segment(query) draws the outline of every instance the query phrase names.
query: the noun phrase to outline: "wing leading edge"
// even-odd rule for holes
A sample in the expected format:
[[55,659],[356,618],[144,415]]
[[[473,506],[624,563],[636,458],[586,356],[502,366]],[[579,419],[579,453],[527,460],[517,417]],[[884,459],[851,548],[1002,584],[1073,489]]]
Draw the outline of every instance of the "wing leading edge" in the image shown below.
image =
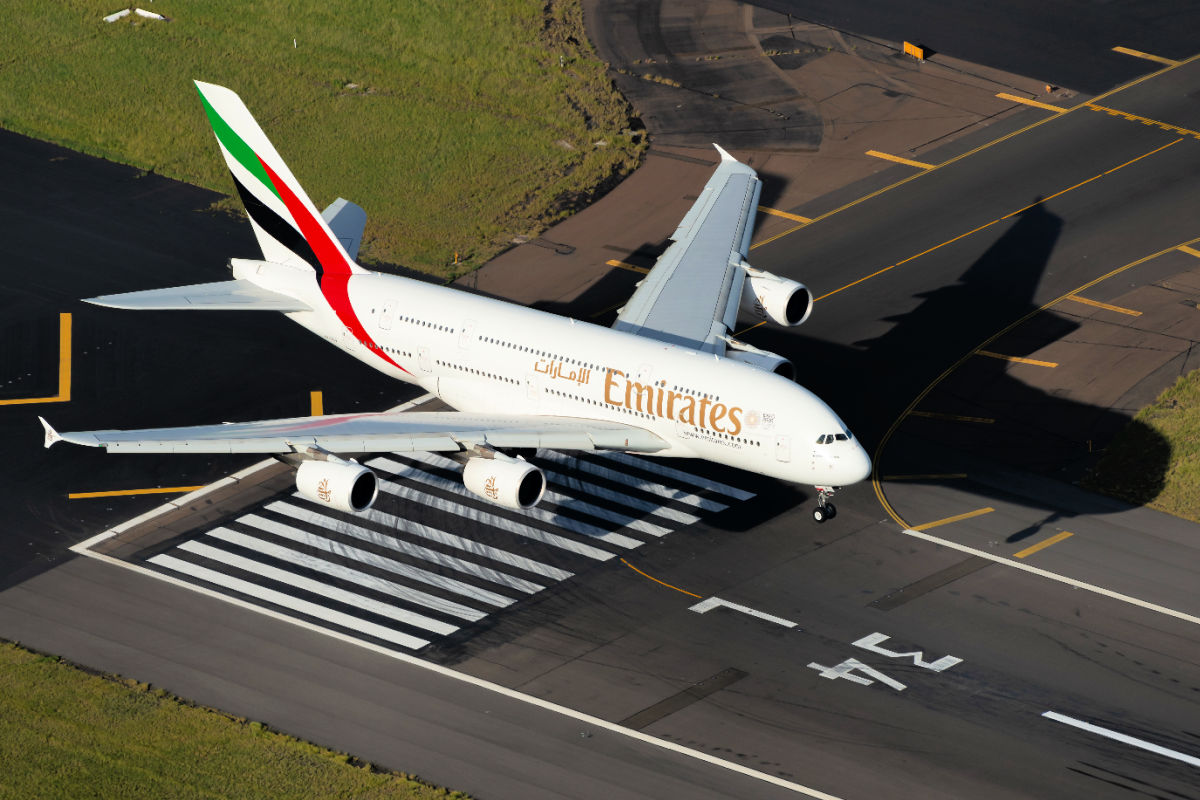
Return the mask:
[[535,415],[488,416],[446,412],[384,412],[285,419],[172,428],[91,431],[59,433],[39,417],[45,429],[45,448],[59,441],[104,448],[110,452],[173,453],[248,453],[279,454],[302,452],[313,447],[336,453],[410,452],[415,451],[459,451],[479,444],[500,448],[550,448],[564,450],[615,450],[652,453],[667,447],[666,441],[648,431],[627,424],[586,419]]
[[748,253],[761,186],[756,172],[714,144],[723,159],[671,237],[673,241],[619,314],[613,328],[662,341],[716,353],[725,353],[725,335],[735,326],[745,273],[741,265]]

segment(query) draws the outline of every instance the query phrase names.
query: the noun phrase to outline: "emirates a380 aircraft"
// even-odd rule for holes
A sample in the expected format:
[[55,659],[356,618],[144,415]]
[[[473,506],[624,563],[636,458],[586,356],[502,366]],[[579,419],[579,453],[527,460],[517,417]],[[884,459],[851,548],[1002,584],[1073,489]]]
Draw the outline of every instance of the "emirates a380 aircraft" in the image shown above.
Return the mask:
[[803,284],[754,269],[746,261],[761,184],[754,171],[718,147],[722,161],[674,233],[671,244],[632,296],[611,329],[404,278],[367,271],[355,262],[366,218],[362,209],[340,198],[320,214],[237,95],[227,88],[196,82],[202,102],[262,250],[262,260],[231,259],[233,280],[92,298],[90,303],[124,309],[277,311],[395,379],[421,385],[458,411],[351,414],[162,429],[58,433],[44,420],[47,447],[60,440],[122,452],[271,453],[297,464],[297,490],[306,497],[352,513],[369,509],[377,495],[376,475],[347,455],[379,452],[438,451],[462,462],[465,487],[506,508],[530,508],[542,498],[546,478],[519,454],[537,449],[621,451],[655,456],[699,458],[818,488],[814,519],[822,522],[836,512],[827,498],[836,487],[863,480],[870,472],[869,457],[837,415],[812,393],[793,382],[794,366],[784,358],[731,338],[739,312],[783,326],[799,325],[811,314],[813,296]]

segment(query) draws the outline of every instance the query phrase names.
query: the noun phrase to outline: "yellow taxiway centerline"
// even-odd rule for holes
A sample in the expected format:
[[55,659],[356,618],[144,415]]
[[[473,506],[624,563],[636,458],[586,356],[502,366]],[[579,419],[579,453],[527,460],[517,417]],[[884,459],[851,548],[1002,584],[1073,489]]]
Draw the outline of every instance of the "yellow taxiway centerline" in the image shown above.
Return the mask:
[[162,487],[142,489],[122,490],[88,492],[68,493],[68,499],[85,499],[105,497],[171,493],[185,493],[205,488],[200,486]]
[[1200,250],[1190,247],[1186,245],[1182,245],[1175,249],[1195,257],[1200,257]]
[[980,509],[939,520],[912,527],[911,530],[922,531],[952,523],[961,521],[993,512],[995,509],[991,507],[985,507]]
[[812,221],[813,219],[767,207],[761,205],[757,207],[757,211],[770,215],[780,217],[806,224]]
[[967,422],[985,424],[992,424],[996,421],[992,418],[956,415],[946,413],[922,411],[911,411],[909,415],[918,417],[938,420]]
[[72,318],[70,313],[60,313],[59,381],[58,395],[50,397],[23,398],[0,400],[0,405],[11,405],[62,402],[70,402],[72,369],[71,358],[72,328]]
[[1061,541],[1072,536],[1072,533],[1064,531],[1014,554],[1016,558],[1024,558]]
[[1142,315],[1142,312],[1089,299],[1073,294],[1065,298],[1079,303],[1135,317]]
[[867,150],[866,155],[922,169],[933,169],[936,165],[904,158],[874,150]]
[[979,350],[975,352],[978,355],[1011,362],[1050,368],[1056,368],[1059,363],[1038,360],[1029,358],[1001,354],[989,351]]
[[1002,99],[1056,112],[1063,113],[1070,109],[1029,99],[1006,93],[998,93],[996,97]]
[[626,559],[621,558],[620,561],[634,571],[652,581],[674,590],[699,599],[703,599],[702,596],[679,588],[651,576],[630,564]]
[[1144,52],[1121,46],[1112,47],[1112,51],[1119,53],[1160,63],[1170,66],[1177,66],[1184,62],[1150,54]]
[[889,475],[881,476],[880,480],[889,481],[905,481],[957,479],[966,479],[967,473],[945,473],[943,474],[923,474],[901,475]]

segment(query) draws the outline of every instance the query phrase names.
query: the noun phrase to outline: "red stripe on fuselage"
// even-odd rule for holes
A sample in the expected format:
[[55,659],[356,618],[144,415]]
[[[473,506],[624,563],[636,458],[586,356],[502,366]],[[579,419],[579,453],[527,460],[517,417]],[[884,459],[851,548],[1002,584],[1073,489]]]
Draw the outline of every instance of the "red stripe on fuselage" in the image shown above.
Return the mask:
[[378,356],[405,373],[412,374],[393,360],[369,335],[355,313],[348,295],[348,282],[352,274],[351,266],[343,252],[285,183],[260,157],[260,162],[292,217],[300,227],[300,231],[320,262],[322,273],[320,284],[323,295],[341,322],[354,334],[356,338]]

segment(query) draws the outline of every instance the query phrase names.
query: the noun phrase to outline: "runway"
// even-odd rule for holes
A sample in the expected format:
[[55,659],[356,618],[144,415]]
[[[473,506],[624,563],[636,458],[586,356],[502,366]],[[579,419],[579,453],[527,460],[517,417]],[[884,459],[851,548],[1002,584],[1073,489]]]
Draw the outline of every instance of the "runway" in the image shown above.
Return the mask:
[[[53,396],[60,313],[73,313],[75,344],[70,402],[0,409],[0,430],[22,457],[5,467],[6,503],[16,511],[3,551],[10,566],[0,599],[0,635],[117,673],[482,797],[1061,797],[1192,796],[1200,792],[1196,526],[1097,497],[1070,485],[1154,387],[1194,365],[1194,254],[1200,111],[1187,98],[1200,89],[1200,62],[1186,60],[1103,96],[1111,82],[1057,110],[1032,107],[944,144],[839,189],[781,209],[813,223],[772,220],[750,254],[754,265],[806,282],[820,298],[810,321],[793,333],[754,328],[741,338],[796,359],[806,383],[833,406],[876,454],[876,481],[842,490],[833,522],[811,523],[812,491],[696,463],[540,453],[554,492],[542,513],[519,517],[468,497],[438,457],[380,456],[386,496],[366,519],[319,513],[293,494],[286,473],[178,498],[157,517],[163,497],[118,498],[90,508],[63,496],[84,489],[212,484],[252,462],[124,458],[78,449],[41,450],[35,412],[62,426],[179,424],[302,413],[312,390],[323,389],[333,410],[372,409],[417,399],[276,319],[232,315],[130,315],[73,305],[75,296],[217,279],[223,259],[253,249],[238,221],[199,212],[212,199],[195,190],[6,135],[3,203],[15,226],[13,258],[30,267],[7,280],[6,328],[29,338],[30,382],[11,386],[8,398]],[[586,319],[609,304],[616,282],[578,297],[570,312]],[[599,265],[614,254],[599,243],[550,232]],[[94,536],[147,511],[140,523],[101,539]],[[87,551],[124,564],[67,553],[86,540]]]

